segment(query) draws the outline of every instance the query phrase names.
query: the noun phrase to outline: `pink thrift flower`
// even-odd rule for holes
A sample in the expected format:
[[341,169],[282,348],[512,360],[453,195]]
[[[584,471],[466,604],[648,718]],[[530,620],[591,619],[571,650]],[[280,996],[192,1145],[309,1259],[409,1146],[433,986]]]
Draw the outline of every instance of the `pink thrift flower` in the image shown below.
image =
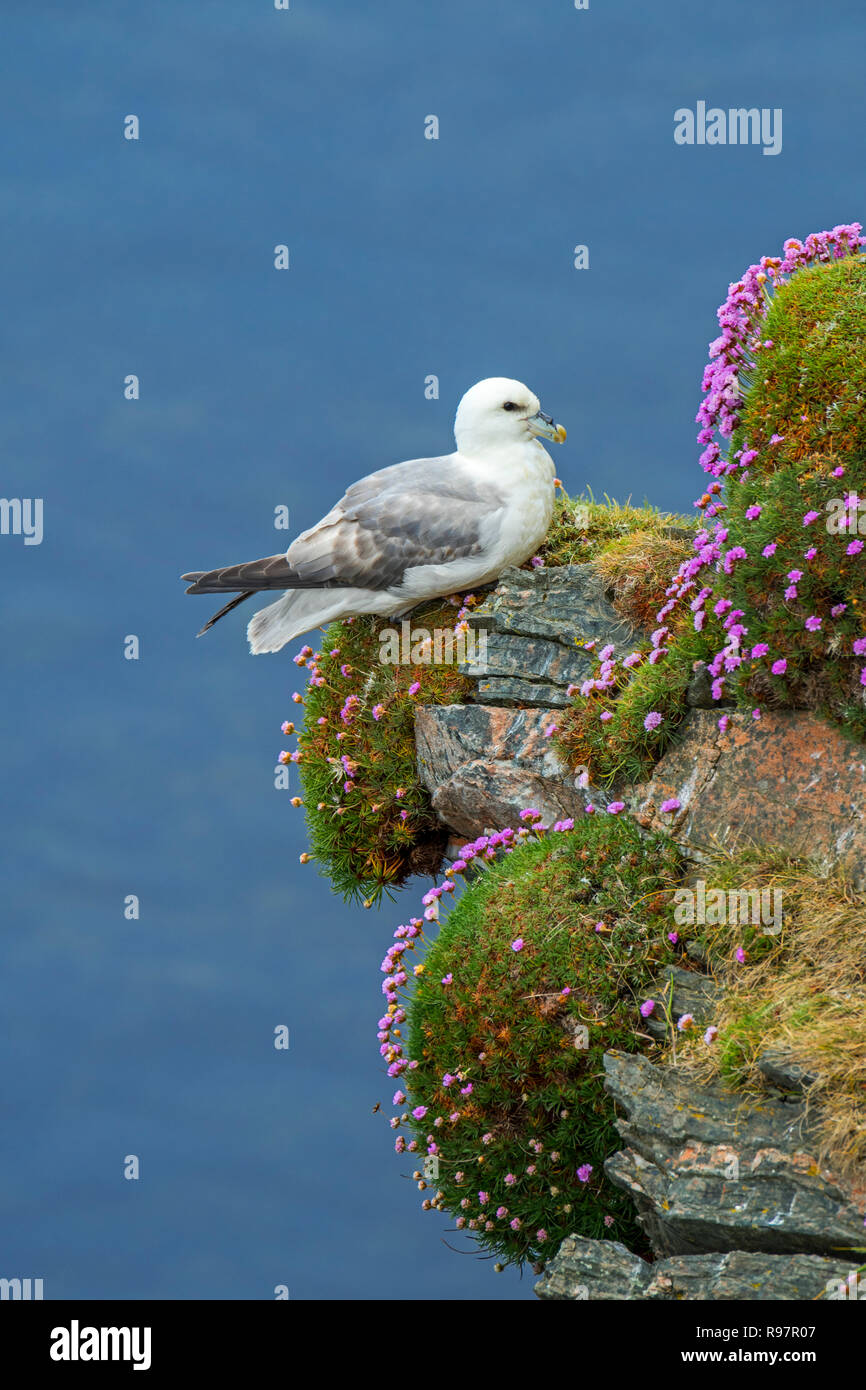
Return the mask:
[[511,943],[511,948],[514,952],[518,952],[522,950],[524,945],[524,941],[520,936]]

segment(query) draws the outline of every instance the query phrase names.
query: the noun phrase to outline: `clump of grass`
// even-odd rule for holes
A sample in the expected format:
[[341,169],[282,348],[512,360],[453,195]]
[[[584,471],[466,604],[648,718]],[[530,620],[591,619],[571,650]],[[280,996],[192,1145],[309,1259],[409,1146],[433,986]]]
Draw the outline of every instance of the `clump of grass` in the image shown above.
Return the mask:
[[[712,654],[710,644],[679,615],[673,626],[684,631],[671,660],[659,665],[658,643],[639,642],[636,650],[613,660],[613,648],[602,650],[594,679],[585,684],[574,704],[558,717],[556,743],[560,755],[572,766],[586,766],[592,784],[606,786],[617,780],[635,781],[646,775],[672,738],[686,712],[685,691],[694,669]],[[578,553],[568,519],[576,516],[588,526],[581,558],[592,563],[605,581],[613,604],[622,615],[645,633],[652,625],[669,589],[671,574],[691,555],[695,521],[646,507],[623,506],[606,498],[606,505],[563,498],[560,528],[553,527],[556,556]]]
[[[680,872],[677,849],[664,834],[643,838],[632,821],[596,813],[521,845],[510,830],[468,846],[455,872],[480,861],[481,873],[458,901],[416,971],[415,995],[403,1010],[396,991],[407,982],[406,941],[422,926],[419,918],[395,933],[398,943],[382,969],[400,968],[384,982],[390,1009],[379,1035],[391,1074],[407,1087],[393,1098],[403,1112],[392,1125],[409,1127],[413,1138],[397,1137],[397,1151],[422,1152],[439,1160],[434,1194],[423,1205],[453,1214],[458,1229],[473,1233],[480,1245],[510,1263],[549,1258],[568,1232],[644,1244],[630,1202],[603,1177],[603,1159],[619,1145],[612,1104],[603,1090],[602,1054],[611,1047],[631,1052],[644,1045],[640,1007],[652,978],[673,955],[666,935],[667,893]],[[408,1011],[410,1062],[393,1042]],[[506,852],[494,863],[495,845]]]
[[[435,661],[436,649],[412,648],[408,665],[382,660],[381,633],[401,627],[381,618],[363,616],[332,625],[325,635],[322,653],[304,647],[297,661],[311,671],[297,752],[283,757],[299,764],[307,822],[312,855],[345,899],[360,899],[370,905],[417,873],[433,874],[439,869],[447,833],[432,810],[428,793],[419,780],[415,760],[414,721],[416,706],[461,703],[473,686],[452,661]],[[441,600],[413,611],[410,630],[453,630],[460,617],[453,603]]]
[[807,862],[776,854],[747,851],[720,856],[702,867],[703,878],[721,891],[764,890],[781,894],[781,930],[767,932],[765,923],[718,924],[685,929],[700,940],[715,973],[726,985],[715,1023],[718,1033],[709,1045],[693,1031],[679,1041],[677,1059],[704,1080],[719,1076],[733,1088],[759,1093],[767,1087],[756,1061],[765,1051],[780,1051],[812,1078],[805,1093],[820,1136],[820,1157],[841,1172],[852,1173],[866,1162],[866,894],[856,891],[842,869],[824,875]]
[[654,627],[657,613],[663,604],[672,573],[691,555],[695,525],[687,528],[684,523],[681,529],[672,527],[656,531],[640,528],[607,542],[594,559],[595,567],[608,586],[613,604],[620,613],[638,628],[648,629]]
[[538,552],[545,565],[552,567],[586,563],[596,560],[609,545],[639,533],[646,538],[645,545],[651,537],[661,544],[672,539],[676,547],[696,528],[693,519],[665,512],[647,503],[640,507],[631,505],[630,499],[621,504],[605,495],[604,502],[597,502],[589,488],[587,494],[570,497],[563,491],[558,491],[551,525],[544,543]]

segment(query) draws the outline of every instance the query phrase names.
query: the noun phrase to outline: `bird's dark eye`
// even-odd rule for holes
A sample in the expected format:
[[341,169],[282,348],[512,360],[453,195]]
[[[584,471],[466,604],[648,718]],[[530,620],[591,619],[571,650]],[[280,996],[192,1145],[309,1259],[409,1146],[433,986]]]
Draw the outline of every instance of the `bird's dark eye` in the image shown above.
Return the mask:
[[519,409],[518,405],[510,401],[505,403],[502,408],[507,411],[513,411]]

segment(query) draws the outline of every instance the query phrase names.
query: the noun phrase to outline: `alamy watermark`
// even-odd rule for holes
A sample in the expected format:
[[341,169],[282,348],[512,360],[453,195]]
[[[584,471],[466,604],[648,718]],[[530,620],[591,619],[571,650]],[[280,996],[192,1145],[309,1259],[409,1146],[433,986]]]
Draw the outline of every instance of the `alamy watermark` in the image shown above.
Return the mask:
[[403,620],[399,631],[394,627],[383,628],[379,635],[379,659],[382,664],[404,665],[465,663],[477,667],[486,667],[488,634],[482,627],[456,631],[452,628],[413,628],[408,620]]
[[79,1320],[73,1319],[68,1327],[61,1325],[52,1329],[49,1355],[53,1361],[114,1361],[131,1362],[134,1371],[150,1369],[151,1362],[152,1328],[136,1326],[81,1326]]
[[23,1301],[42,1300],[44,1296],[43,1291],[44,1280],[40,1278],[33,1279],[29,1278],[0,1278],[0,1300],[18,1300]]
[[824,507],[827,513],[826,530],[828,534],[840,534],[844,536],[866,535],[866,498],[861,498],[856,494],[849,494],[844,498],[834,498],[827,501]]
[[782,926],[782,890],[778,888],[743,888],[726,890],[719,888],[708,888],[704,880],[698,880],[694,888],[679,888],[674,893],[674,920],[677,925],[762,925],[764,935],[778,935]]
[[699,100],[694,111],[689,108],[678,108],[674,114],[674,141],[679,145],[763,145],[763,155],[778,155],[782,149],[782,108],[728,108],[708,107],[705,101]]
[[42,543],[43,535],[43,498],[0,498],[0,535],[23,535],[25,545],[38,545]]
[[863,1270],[855,1269],[849,1274],[845,1280],[830,1279],[826,1282],[825,1289],[826,1298],[831,1301],[855,1301],[866,1300],[866,1280],[863,1276]]

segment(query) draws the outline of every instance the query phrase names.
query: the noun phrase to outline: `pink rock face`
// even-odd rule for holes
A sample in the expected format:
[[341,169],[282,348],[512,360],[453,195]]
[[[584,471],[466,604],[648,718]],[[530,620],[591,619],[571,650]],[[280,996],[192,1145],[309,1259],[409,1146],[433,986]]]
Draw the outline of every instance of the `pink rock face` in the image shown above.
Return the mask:
[[[717,728],[718,711],[693,710],[684,721],[678,741],[658,763],[648,784],[617,789],[644,828],[665,829],[682,843],[688,856],[698,860],[710,847],[754,844],[814,858],[827,867],[839,863],[848,868],[858,886],[866,882],[866,749],[804,712],[765,712],[759,723],[743,713],[731,713],[725,734]],[[519,825],[519,812],[530,805],[541,811],[544,825],[583,812],[587,799],[603,804],[607,798],[579,789],[574,772],[563,766],[544,733],[556,714],[548,709],[465,705],[419,708],[415,719],[418,768],[441,820],[458,836],[474,837],[488,830]],[[660,805],[674,797],[681,803],[678,812],[661,814]]]
[[[676,744],[658,763],[649,782],[634,789],[633,803],[638,821],[647,828],[664,828],[688,845],[688,852],[699,858],[701,846],[757,844],[815,858],[828,867],[838,862],[848,867],[857,882],[866,879],[866,749],[809,714],[793,711],[765,713],[757,723],[746,713],[732,713],[724,734],[717,727],[717,712],[699,710],[688,715]],[[659,813],[663,801],[676,797],[682,806],[672,815]]]
[[483,705],[423,707],[416,712],[415,735],[420,776],[431,793],[433,808],[455,834],[473,838],[487,831],[520,826],[519,812],[529,806],[541,811],[545,827],[560,819],[584,813],[584,795],[576,786],[575,774],[561,763],[543,732],[555,718],[551,709],[516,709]]

